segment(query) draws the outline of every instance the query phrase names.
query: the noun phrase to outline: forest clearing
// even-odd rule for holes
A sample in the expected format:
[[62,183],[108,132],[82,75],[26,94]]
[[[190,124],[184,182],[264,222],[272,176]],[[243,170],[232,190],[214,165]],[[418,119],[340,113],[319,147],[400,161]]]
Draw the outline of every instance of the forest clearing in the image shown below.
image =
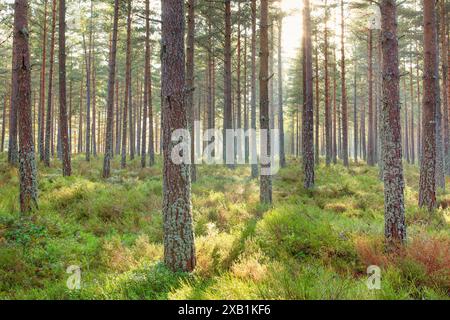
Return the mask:
[[[0,300],[415,300],[450,300],[450,169],[449,2],[445,0],[300,0],[0,0],[0,207]],[[201,313],[213,310],[200,305]],[[187,303],[180,312],[189,313]],[[270,313],[270,305],[259,304]]]

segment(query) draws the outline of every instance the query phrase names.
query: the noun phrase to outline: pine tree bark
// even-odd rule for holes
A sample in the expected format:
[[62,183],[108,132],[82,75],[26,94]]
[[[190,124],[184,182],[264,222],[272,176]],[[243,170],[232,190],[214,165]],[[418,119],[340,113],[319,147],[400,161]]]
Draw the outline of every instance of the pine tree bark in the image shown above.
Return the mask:
[[356,164],[358,161],[358,148],[359,144],[358,133],[359,135],[358,126],[358,118],[357,97],[357,64],[355,59],[354,64],[354,69],[353,90],[353,110],[354,132],[354,159]]
[[196,262],[191,206],[191,193],[190,166],[184,163],[174,164],[171,158],[172,150],[174,146],[171,137],[174,130],[188,128],[185,98],[185,70],[184,37],[185,22],[184,15],[184,2],[180,0],[167,0],[162,2],[162,93],[163,103],[162,108],[164,152],[163,175],[163,181],[164,249],[164,262],[171,270],[192,271],[195,267]]
[[225,0],[225,31],[224,54],[224,106],[223,129],[223,158],[225,163],[227,163],[228,167],[233,168],[234,166],[234,159],[227,159],[227,155],[234,155],[233,144],[227,140],[226,131],[233,128],[232,103],[232,81],[231,50],[231,0]]
[[344,13],[344,0],[341,0],[341,95],[342,117],[342,154],[343,162],[344,166],[349,167],[348,152],[348,119],[347,102],[346,79],[345,53],[344,36],[345,32]]
[[310,5],[309,0],[304,0],[303,17],[304,29],[303,42],[304,45],[303,52],[304,77],[303,82],[305,104],[303,104],[302,125],[303,134],[302,135],[302,150],[304,177],[304,186],[306,189],[310,189],[314,187],[314,128],[313,124],[314,120],[313,111],[314,106],[313,89],[312,51],[311,30]]
[[46,58],[47,54],[46,50],[47,42],[47,5],[48,1],[44,0],[44,20],[43,25],[42,48],[41,70],[40,77],[40,92],[39,101],[38,124],[38,149],[41,161],[44,161],[44,150],[45,142],[44,138],[45,134],[45,115],[44,117],[45,109],[45,87],[46,65]]
[[317,164],[318,165],[320,161],[319,154],[320,149],[319,138],[320,116],[319,111],[320,106],[319,85],[319,73],[318,54],[318,50],[319,46],[317,36],[317,32],[315,32],[315,88],[315,95],[316,99],[315,104],[315,164]]
[[149,10],[150,12],[149,4],[149,0],[145,0],[145,29],[146,27],[145,46],[144,84],[143,103],[143,113],[142,136],[141,164],[142,169],[146,167],[146,160],[147,152],[146,148],[147,142],[147,127],[148,105],[149,78],[150,53],[150,35]]
[[383,118],[382,130],[384,131],[382,135],[383,143],[383,163],[384,173],[383,178],[384,184],[385,206],[385,238],[388,246],[397,245],[406,241],[406,232],[404,198],[404,182],[403,178],[400,116],[399,76],[398,57],[397,22],[397,5],[395,0],[382,0],[380,6],[381,12],[383,72],[383,103],[382,108]]
[[331,162],[332,158],[332,123],[331,108],[329,98],[329,81],[328,62],[329,64],[328,55],[328,13],[329,15],[327,4],[327,0],[325,0],[325,15],[324,20],[325,18],[324,25],[325,25],[324,32],[324,57],[325,55],[324,61],[325,85],[324,83],[325,89],[324,88],[325,98],[325,137],[326,161],[326,165],[329,166]]
[[436,10],[434,0],[424,0],[423,12],[424,32],[424,53],[423,84],[422,126],[423,130],[422,143],[422,158],[420,170],[419,203],[419,207],[426,207],[431,211],[436,205],[436,114],[438,102],[438,52]]
[[[126,66],[125,87],[124,106],[123,111],[122,122],[123,124],[121,160],[121,168],[126,168],[127,143],[127,129],[128,123],[127,117],[130,116],[130,128],[132,127],[131,106],[129,107],[131,92],[130,94],[131,84],[131,21],[131,0],[127,0],[127,35],[126,42],[127,46],[126,53]],[[130,129],[130,158],[131,156],[131,152],[133,141],[131,133],[132,129]],[[130,108],[130,112],[128,109]]]
[[119,1],[120,0],[115,0],[114,3],[113,31],[109,59],[108,91],[107,104],[107,117],[106,130],[105,153],[104,159],[102,177],[106,178],[110,177],[111,169],[110,163],[112,158],[113,150],[113,130],[114,108],[114,95],[116,71],[117,38],[118,30]]
[[195,68],[194,61],[195,39],[195,12],[196,0],[188,0],[187,5],[187,43],[186,54],[187,58],[186,63],[186,85],[187,89],[186,100],[186,106],[188,113],[189,126],[191,142],[190,146],[191,166],[191,181],[195,183],[197,172],[196,174],[195,157],[195,142],[194,131],[195,115],[194,92],[195,88],[194,69]]
[[52,111],[53,79],[54,57],[55,38],[56,20],[56,14],[57,0],[53,0],[52,7],[52,23],[51,32],[50,55],[50,61],[48,79],[48,86],[47,105],[45,133],[45,139],[44,162],[45,166],[50,167],[50,155],[51,141],[52,117],[53,119]]
[[268,88],[269,77],[268,72],[269,62],[268,23],[268,0],[261,0],[260,9],[260,70],[259,79],[260,99],[259,103],[260,107],[261,150],[261,154],[264,154],[263,150],[267,151],[265,155],[261,155],[260,195],[260,199],[261,203],[270,204],[272,203],[272,177],[268,172],[271,167],[271,143],[270,126],[269,103],[269,86]]
[[59,5],[59,108],[59,127],[62,163],[62,168],[63,176],[71,176],[71,158],[69,145],[67,112],[66,95],[66,73],[65,32],[66,29],[65,14],[66,9],[65,0],[60,0]]
[[[7,102],[8,96],[7,98],[7,93],[5,93],[3,99],[4,97],[3,107],[2,120],[2,124],[1,141],[0,152],[4,152],[5,133],[6,131],[6,116]],[[5,87],[6,89],[6,86]]]
[[[17,142],[17,134],[18,108],[15,104],[15,100],[14,98],[17,94],[18,86],[17,73],[12,72],[11,79],[11,95],[9,117],[9,128],[8,155],[8,161],[12,166],[17,166],[19,159],[18,149]],[[16,46],[15,39],[13,36],[12,61],[12,65],[14,65],[14,57],[17,55],[16,50]]]
[[337,121],[338,123],[337,116],[337,64],[335,50],[333,50],[333,105],[332,126],[332,158],[333,164],[337,164],[337,154],[338,152],[337,147],[337,138],[338,140],[337,131]]
[[[280,135],[279,141],[280,149],[280,167],[285,167],[286,165],[284,137],[284,125],[283,102],[283,76],[282,53],[282,31],[283,17],[280,13],[278,20],[278,128]],[[311,119],[311,126],[313,126],[313,119]]]
[[256,29],[256,20],[257,16],[256,5],[256,0],[252,0],[251,3],[252,27],[251,50],[251,126],[252,132],[250,136],[250,150],[251,172],[251,178],[257,178],[258,174],[257,156],[256,135],[256,70],[256,36],[257,38]]
[[442,95],[443,117],[443,133],[444,155],[444,169],[445,175],[450,175],[450,142],[449,115],[448,92],[449,81],[448,80],[448,60],[449,52],[447,34],[447,22],[446,1],[442,0],[440,2],[440,28],[441,34],[440,38],[441,44],[441,52],[442,84]]
[[16,0],[14,8],[14,52],[12,73],[16,73],[14,77],[17,81],[17,88],[13,97],[14,103],[18,110],[19,142],[19,168],[20,190],[20,209],[23,214],[29,213],[33,208],[37,207],[37,174],[32,131],[31,98],[31,70],[29,46],[28,19],[28,12],[29,6],[27,0]]
[[374,146],[374,121],[373,98],[373,31],[374,30],[370,29],[368,35],[368,129],[367,160],[367,164],[371,166],[375,165]]

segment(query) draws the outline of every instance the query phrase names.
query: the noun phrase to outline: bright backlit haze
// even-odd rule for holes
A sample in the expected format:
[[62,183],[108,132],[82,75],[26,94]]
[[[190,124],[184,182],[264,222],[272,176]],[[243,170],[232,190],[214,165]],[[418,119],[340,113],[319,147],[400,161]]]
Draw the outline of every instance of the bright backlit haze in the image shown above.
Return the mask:
[[284,14],[286,15],[283,20],[282,46],[283,48],[283,60],[286,68],[288,68],[291,61],[298,53],[301,44],[302,30],[302,19],[301,12],[303,4],[303,1],[297,0],[281,0],[281,8]]

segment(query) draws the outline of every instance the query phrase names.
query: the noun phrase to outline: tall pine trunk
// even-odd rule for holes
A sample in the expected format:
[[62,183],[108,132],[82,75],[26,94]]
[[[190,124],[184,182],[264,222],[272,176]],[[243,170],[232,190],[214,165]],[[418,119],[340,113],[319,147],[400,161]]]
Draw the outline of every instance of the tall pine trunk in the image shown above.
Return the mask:
[[65,35],[66,26],[65,17],[65,13],[66,9],[65,0],[60,0],[59,5],[59,108],[59,127],[62,163],[63,176],[71,176],[71,158],[69,145],[68,126],[67,112],[66,95],[66,57],[65,48],[66,44]]
[[398,61],[397,18],[397,7],[395,0],[382,0],[381,5],[382,26],[383,88],[382,123],[383,153],[383,165],[384,173],[383,178],[384,184],[385,206],[385,238],[389,246],[396,245],[406,241],[406,232],[404,198],[404,186],[402,162],[401,130],[400,121],[399,70]]
[[14,15],[14,31],[13,35],[14,51],[12,71],[15,75],[14,77],[17,81],[17,89],[13,95],[14,104],[18,111],[19,141],[19,161],[20,197],[20,211],[25,214],[30,212],[35,207],[37,207],[37,173],[32,132],[31,97],[31,70],[29,46],[28,19],[28,14],[29,6],[27,0],[15,0]]
[[50,152],[51,144],[52,136],[51,138],[52,120],[53,116],[52,111],[53,79],[54,57],[55,38],[56,20],[56,14],[57,0],[53,0],[52,9],[52,26],[51,33],[50,56],[50,60],[48,80],[47,110],[46,113],[45,143],[44,158],[44,163],[47,167],[50,166]]
[[184,2],[180,0],[164,0],[162,4],[162,95],[163,102],[162,107],[163,141],[164,146],[163,151],[163,183],[164,257],[164,262],[171,270],[192,271],[195,267],[196,262],[191,206],[191,192],[190,169],[189,165],[184,163],[176,164],[172,161],[171,156],[173,147],[172,134],[175,129],[188,129],[185,99],[185,70],[184,37],[185,22],[184,13]]
[[314,103],[313,96],[313,81],[312,58],[311,24],[310,11],[310,5],[309,0],[305,0],[303,11],[303,28],[304,32],[303,47],[303,52],[304,80],[303,78],[304,97],[302,125],[303,134],[302,145],[303,166],[304,174],[304,187],[307,189],[311,189],[314,185],[314,127],[313,123],[314,119],[313,114]]
[[268,13],[268,0],[261,0],[260,15],[260,68],[259,72],[260,106],[260,121],[261,137],[260,146],[261,154],[260,195],[260,199],[261,203],[270,204],[272,203],[272,178],[270,173],[271,165],[271,143],[270,126],[269,103],[269,74],[268,76],[269,59],[268,26],[269,28]]
[[423,12],[424,32],[424,53],[423,84],[422,126],[422,159],[420,169],[419,206],[426,207],[430,210],[436,207],[436,118],[436,114],[439,96],[438,69],[438,52],[436,10],[434,0],[424,0]]
[[[107,117],[106,130],[105,153],[103,166],[103,170],[102,174],[103,178],[108,178],[110,175],[111,167],[110,163],[112,158],[113,150],[113,135],[114,103],[114,95],[116,71],[116,62],[117,42],[118,26],[119,4],[119,0],[115,0],[114,5],[113,32],[110,51],[109,58],[108,92],[107,101]],[[100,128],[97,129],[100,131]]]
[[42,47],[41,74],[40,72],[40,90],[39,101],[38,124],[38,149],[41,161],[44,161],[44,153],[45,139],[44,141],[45,133],[45,115],[44,117],[45,109],[45,87],[46,65],[46,59],[47,51],[46,53],[47,33],[47,5],[48,1],[46,0],[44,2],[44,22],[43,26]]

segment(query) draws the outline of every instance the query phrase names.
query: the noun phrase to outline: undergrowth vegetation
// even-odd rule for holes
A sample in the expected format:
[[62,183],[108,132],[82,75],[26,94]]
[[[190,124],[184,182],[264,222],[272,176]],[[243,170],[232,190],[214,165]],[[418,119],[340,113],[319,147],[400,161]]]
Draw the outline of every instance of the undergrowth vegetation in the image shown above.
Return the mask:
[[[100,178],[101,159],[93,159],[89,164],[80,156],[73,158],[73,177],[63,179],[57,161],[50,169],[39,166],[39,209],[30,216],[21,217],[18,211],[18,181],[16,170],[10,167],[2,153],[0,157],[0,299],[314,299],[449,299],[450,292],[450,193],[439,193],[440,208],[431,213],[417,207],[419,173],[417,167],[405,165],[408,242],[405,248],[395,255],[385,251],[383,244],[384,221],[383,210],[383,187],[378,178],[378,169],[355,163],[347,170],[341,165],[325,167],[322,163],[316,171],[316,188],[311,192],[302,187],[301,163],[294,159],[274,177],[274,206],[270,208],[259,206],[258,182],[249,178],[250,170],[245,166],[233,170],[220,166],[199,166],[198,180],[192,187],[194,223],[196,236],[197,268],[193,274],[173,273],[162,264],[163,244],[161,204],[162,198],[162,179],[160,158],[153,168],[140,169],[140,159],[129,162],[126,170],[119,170],[118,158],[113,164],[112,178],[105,181]],[[381,290],[369,290],[366,284],[368,265],[378,265],[381,269]],[[73,264],[81,267],[81,290],[68,290],[66,283],[69,275],[65,270]]]

